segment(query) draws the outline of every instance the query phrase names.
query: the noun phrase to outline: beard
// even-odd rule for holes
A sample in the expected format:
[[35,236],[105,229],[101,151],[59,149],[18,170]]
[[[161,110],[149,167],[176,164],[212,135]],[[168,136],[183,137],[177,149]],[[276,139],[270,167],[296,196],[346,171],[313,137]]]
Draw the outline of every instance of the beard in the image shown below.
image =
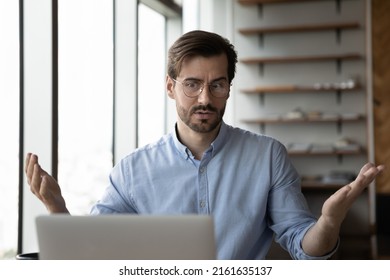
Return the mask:
[[[223,116],[225,111],[225,105],[220,111],[216,108],[209,104],[207,105],[203,105],[195,106],[187,110],[185,108],[178,106],[178,114],[180,119],[191,129],[196,132],[203,133],[207,133],[212,131],[218,127],[222,121]],[[207,110],[215,113],[216,117],[217,118],[196,120],[196,122],[191,120],[192,115],[198,110],[202,111]]]

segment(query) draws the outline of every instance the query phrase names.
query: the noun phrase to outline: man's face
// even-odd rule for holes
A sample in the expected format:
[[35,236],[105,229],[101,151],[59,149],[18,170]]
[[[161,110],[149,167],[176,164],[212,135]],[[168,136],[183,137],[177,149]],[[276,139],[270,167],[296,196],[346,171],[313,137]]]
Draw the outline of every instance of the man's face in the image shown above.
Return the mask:
[[176,81],[183,82],[190,80],[202,81],[205,85],[202,92],[196,97],[189,97],[184,94],[182,83],[176,83],[169,77],[167,77],[167,90],[170,98],[175,99],[177,111],[179,118],[178,122],[182,122],[193,131],[203,133],[211,132],[219,126],[222,120],[225,111],[226,103],[229,95],[223,98],[213,96],[210,91],[207,85],[217,81],[225,80],[228,83],[228,73],[227,75],[228,63],[225,53],[217,56],[207,57],[197,56],[186,58],[183,62],[180,74],[176,77]]

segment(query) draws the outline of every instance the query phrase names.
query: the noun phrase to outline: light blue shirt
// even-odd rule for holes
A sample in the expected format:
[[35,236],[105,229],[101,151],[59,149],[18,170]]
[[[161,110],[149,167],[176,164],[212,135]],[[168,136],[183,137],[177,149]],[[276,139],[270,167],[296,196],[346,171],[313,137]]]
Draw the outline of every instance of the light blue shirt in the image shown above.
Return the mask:
[[[123,159],[114,167],[110,176],[110,183],[101,199],[92,209],[91,214],[133,213],[138,214],[199,214],[212,215],[214,219],[218,259],[265,259],[271,244],[274,232],[276,241],[289,252],[293,259],[316,259],[305,254],[301,247],[301,240],[308,229],[316,222],[316,218],[311,214],[300,188],[300,177],[288,158],[285,147],[275,139],[233,127],[222,123],[218,136],[204,154],[200,161],[195,159],[188,148],[179,141],[175,132],[163,136],[159,141],[136,150]],[[319,259],[329,258],[330,254]]]

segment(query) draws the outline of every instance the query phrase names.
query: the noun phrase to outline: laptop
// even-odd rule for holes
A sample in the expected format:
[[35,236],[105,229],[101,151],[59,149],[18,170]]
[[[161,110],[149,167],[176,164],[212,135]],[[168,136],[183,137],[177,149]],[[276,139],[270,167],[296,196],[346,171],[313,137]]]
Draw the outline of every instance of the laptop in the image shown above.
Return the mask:
[[213,217],[204,215],[170,215],[166,216],[144,215],[109,215],[87,216],[75,216],[59,214],[38,216],[36,220],[36,224],[39,250],[39,259],[44,260],[161,260],[203,260],[216,258]]

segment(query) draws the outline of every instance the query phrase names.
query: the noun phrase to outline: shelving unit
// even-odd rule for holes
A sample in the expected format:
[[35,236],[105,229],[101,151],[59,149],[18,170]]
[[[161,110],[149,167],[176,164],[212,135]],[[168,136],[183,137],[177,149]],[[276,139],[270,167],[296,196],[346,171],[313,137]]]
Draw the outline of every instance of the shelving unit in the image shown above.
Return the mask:
[[240,62],[248,64],[257,64],[278,63],[285,63],[308,62],[312,62],[331,61],[354,60],[363,58],[360,54],[350,53],[346,53],[348,54],[321,55],[299,56],[293,56],[267,57],[247,58],[241,59]]
[[276,119],[270,119],[264,118],[260,119],[242,120],[243,122],[255,124],[280,124],[291,123],[289,124],[296,123],[335,123],[354,122],[366,120],[364,116],[356,116],[358,117],[351,118],[335,117],[323,119],[321,118],[314,118],[312,119],[304,117],[305,118],[294,118],[290,119],[286,118]]
[[280,94],[278,93],[287,94],[293,94],[301,92],[313,93],[334,92],[352,92],[352,93],[363,89],[360,85],[355,85],[351,87],[345,88],[338,86],[331,85],[325,86],[314,86],[282,85],[272,85],[270,86],[260,86],[252,88],[242,89],[241,88],[241,92],[249,94],[275,94],[273,93]]
[[[366,72],[365,21],[360,15],[365,13],[364,0],[349,1],[345,0],[237,0],[235,7],[239,24],[235,28],[235,44],[240,55],[238,73],[243,74],[234,82],[238,85],[237,107],[237,121],[250,130],[270,135],[285,144],[303,142],[317,144],[335,143],[339,138],[352,138],[358,146],[355,150],[334,149],[327,151],[316,150],[298,151],[290,150],[289,154],[302,178],[326,177],[333,171],[357,173],[368,158],[368,120],[366,104]],[[375,218],[372,214],[375,208],[370,197],[373,193],[367,190],[351,210],[353,214],[345,221],[346,227],[342,233],[342,242],[347,245],[349,240],[361,239],[361,244],[368,244],[364,248],[370,248],[370,252],[362,258],[376,258],[375,237]],[[311,179],[302,179],[302,188],[311,208],[320,212],[323,201],[345,184]],[[285,115],[301,105],[304,112],[334,112],[336,116],[323,118],[320,113],[317,117],[304,116],[296,118],[289,118]],[[367,252],[361,252],[355,247],[347,249],[355,252],[357,256]],[[342,117],[345,112],[350,112],[355,117]],[[300,48],[299,41],[305,38],[305,44]],[[349,224],[357,224],[356,228],[349,228]],[[260,96],[260,104],[253,99]],[[343,258],[343,247],[338,257]],[[255,40],[257,35],[261,40],[260,44]],[[333,40],[333,33],[336,33],[337,40]],[[241,106],[246,111],[238,111]],[[336,63],[336,69],[331,66]],[[352,10],[358,14],[353,15]]]
[[275,33],[279,33],[302,32],[310,32],[327,31],[331,30],[340,31],[346,29],[356,29],[360,28],[360,24],[357,22],[341,22],[339,23],[333,23],[313,24],[307,25],[309,24],[296,25],[280,26],[266,27],[244,28],[239,29],[239,32],[244,35],[261,35]]
[[329,94],[336,93],[336,98],[338,105],[341,101],[342,93],[356,93],[364,88],[360,85],[355,85],[357,84],[349,85],[349,81],[345,82],[334,85],[328,83],[326,84],[321,84],[306,86],[308,85],[277,85],[263,86],[259,86],[252,88],[244,88],[240,90],[243,93],[250,95],[260,95],[261,104],[264,104],[264,95],[268,94],[295,94],[299,93],[316,94],[326,93]]

